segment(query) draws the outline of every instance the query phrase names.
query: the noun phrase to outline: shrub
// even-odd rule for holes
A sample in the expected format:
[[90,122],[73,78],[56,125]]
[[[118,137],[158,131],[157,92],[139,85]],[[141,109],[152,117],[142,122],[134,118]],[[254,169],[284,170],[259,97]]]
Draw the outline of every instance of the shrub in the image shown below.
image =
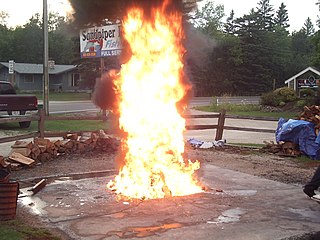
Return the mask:
[[305,100],[299,100],[296,102],[296,106],[300,108],[301,107],[303,107],[307,105],[307,101]]
[[268,92],[270,93],[266,93],[261,96],[261,105],[272,106],[276,107],[279,106],[280,102],[281,102],[281,98],[273,92]]
[[300,97],[304,98],[313,97],[315,96],[315,91],[309,88],[305,88],[307,89],[302,89],[300,92]]
[[281,87],[283,88],[279,88],[275,90],[274,89],[274,93],[279,96],[280,96],[281,100],[285,102],[285,103],[288,102],[295,101],[297,98],[295,90],[291,88],[285,87]]
[[264,105],[277,107],[280,106],[284,106],[287,102],[291,102],[296,100],[297,98],[295,91],[293,89],[285,87],[274,90],[273,92],[269,92],[262,95],[261,98],[261,104]]

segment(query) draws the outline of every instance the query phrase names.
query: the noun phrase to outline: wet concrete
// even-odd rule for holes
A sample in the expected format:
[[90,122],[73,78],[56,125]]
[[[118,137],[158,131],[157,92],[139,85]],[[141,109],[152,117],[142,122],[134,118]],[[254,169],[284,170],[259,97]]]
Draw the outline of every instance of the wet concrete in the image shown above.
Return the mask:
[[[59,179],[49,184],[34,196],[27,196],[19,198],[19,207],[29,208],[35,215],[39,215],[49,226],[57,228],[64,232],[72,239],[120,239],[125,238],[134,239],[138,238],[153,239],[224,239],[254,240],[287,239],[320,231],[320,205],[307,198],[302,192],[300,186],[289,185],[209,165],[204,165],[202,181],[212,189],[203,193],[188,196],[142,201],[118,201],[115,195],[106,189],[106,184],[114,176],[98,177],[73,180],[65,178]],[[31,193],[26,189],[22,189],[27,194]]]

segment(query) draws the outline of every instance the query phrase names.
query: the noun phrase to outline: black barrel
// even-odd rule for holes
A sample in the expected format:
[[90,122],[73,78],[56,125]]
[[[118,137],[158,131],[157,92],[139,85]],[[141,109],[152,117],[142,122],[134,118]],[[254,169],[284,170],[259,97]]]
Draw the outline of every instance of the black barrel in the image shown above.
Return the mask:
[[11,182],[4,183],[0,183],[0,220],[11,220],[15,218],[16,214],[17,205],[17,201],[19,189],[19,183],[15,181],[11,181]]

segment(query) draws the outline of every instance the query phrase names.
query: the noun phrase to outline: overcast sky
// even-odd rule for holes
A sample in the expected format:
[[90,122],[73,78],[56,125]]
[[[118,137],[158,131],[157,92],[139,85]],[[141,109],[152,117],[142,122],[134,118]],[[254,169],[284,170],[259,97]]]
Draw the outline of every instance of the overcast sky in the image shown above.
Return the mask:
[[[288,11],[290,27],[290,31],[296,30],[300,30],[302,28],[305,21],[309,16],[312,21],[315,28],[316,28],[316,24],[317,16],[320,15],[318,5],[315,5],[318,0],[270,0],[270,4],[272,4],[276,12],[278,10],[282,2],[285,4]],[[240,17],[244,14],[248,14],[253,7],[255,10],[258,5],[259,0],[214,0],[214,4],[223,4],[225,8],[225,13],[228,17],[233,8],[236,17]]]
[[[276,11],[283,1],[287,7],[291,28],[290,26],[290,31],[301,29],[306,19],[310,17],[315,27],[316,25],[317,16],[320,15],[318,6],[314,4],[318,1],[316,0],[270,0],[270,2]],[[34,13],[42,13],[42,6],[43,0],[0,0],[0,11],[4,11],[9,13],[10,17],[8,20],[8,26],[24,25]],[[223,4],[225,7],[225,14],[228,16],[233,8],[234,11],[237,18],[249,12],[251,8],[256,8],[259,0],[214,0],[214,4]],[[47,0],[48,4],[48,10],[51,11],[60,13],[60,15],[65,15],[66,10],[71,8],[70,7],[67,0]]]

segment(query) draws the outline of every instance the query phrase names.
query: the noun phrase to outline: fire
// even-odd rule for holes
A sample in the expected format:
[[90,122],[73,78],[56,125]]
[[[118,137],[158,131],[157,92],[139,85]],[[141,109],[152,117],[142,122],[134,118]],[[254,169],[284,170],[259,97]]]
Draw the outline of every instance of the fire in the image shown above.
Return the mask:
[[125,154],[124,159],[125,163],[114,180],[108,183],[108,188],[123,196],[131,198],[147,199],[162,198],[170,196],[181,196],[201,192],[201,188],[194,177],[194,172],[201,167],[198,161],[183,160],[184,146],[183,133],[185,129],[185,121],[177,109],[177,104],[185,95],[189,87],[181,81],[183,67],[182,58],[185,50],[180,42],[183,38],[182,23],[182,16],[178,13],[166,13],[164,5],[163,7],[153,9],[152,16],[146,19],[142,9],[136,8],[130,10],[123,25],[124,35],[130,46],[132,53],[130,60],[122,66],[121,72],[115,81],[116,89],[118,93],[119,101],[118,105],[120,114],[119,125],[126,133],[126,137],[122,142],[122,150]]

